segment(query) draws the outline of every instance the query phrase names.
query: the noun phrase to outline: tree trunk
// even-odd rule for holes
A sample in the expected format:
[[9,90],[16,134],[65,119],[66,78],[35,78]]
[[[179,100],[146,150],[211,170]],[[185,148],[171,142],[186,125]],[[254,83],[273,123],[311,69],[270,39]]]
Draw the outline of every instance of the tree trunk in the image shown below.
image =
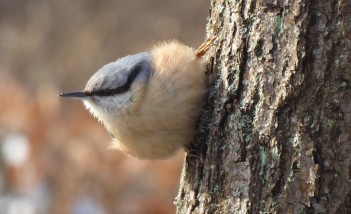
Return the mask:
[[187,156],[184,167],[177,203],[177,213],[351,213],[351,34],[351,0],[312,0],[308,1],[294,0],[285,1],[281,0],[212,0],[207,29],[209,35],[218,34],[216,42],[207,55],[209,86],[207,102],[199,124],[199,135],[194,143],[195,156]]

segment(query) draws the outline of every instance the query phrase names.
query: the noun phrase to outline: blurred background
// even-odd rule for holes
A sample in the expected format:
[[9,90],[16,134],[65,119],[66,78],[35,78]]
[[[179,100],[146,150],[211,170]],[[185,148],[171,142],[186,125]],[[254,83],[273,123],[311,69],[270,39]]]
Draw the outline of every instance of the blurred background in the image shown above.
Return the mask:
[[190,46],[197,47],[204,40],[206,20],[210,2],[201,0],[184,1],[174,0],[122,0],[110,1],[82,0],[78,1],[62,0],[30,0],[26,1],[0,0],[0,7],[0,214],[40,214],[53,213],[94,214],[125,213],[129,214],[160,213],[175,213],[174,199],[177,194],[184,155],[182,150],[174,157],[165,161],[140,161],[115,151],[109,150],[110,138],[108,134],[98,122],[88,114],[80,102],[60,99],[56,94],[61,91],[82,90],[91,75],[103,65],[123,56],[148,50],[154,43],[161,40],[178,39]]

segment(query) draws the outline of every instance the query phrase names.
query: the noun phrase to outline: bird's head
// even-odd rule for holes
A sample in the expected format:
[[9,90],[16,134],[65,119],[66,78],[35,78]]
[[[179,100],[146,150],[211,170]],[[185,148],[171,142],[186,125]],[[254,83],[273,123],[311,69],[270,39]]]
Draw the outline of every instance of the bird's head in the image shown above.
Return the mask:
[[146,85],[147,84],[151,74],[151,55],[146,52],[132,55],[121,58],[114,62],[107,64],[100,69],[91,77],[87,83],[84,91],[77,92],[63,93],[60,94],[61,97],[73,98],[82,100],[90,112],[101,121],[104,121],[108,117],[122,113],[129,109],[132,105],[135,97],[133,94],[132,87],[136,84]]

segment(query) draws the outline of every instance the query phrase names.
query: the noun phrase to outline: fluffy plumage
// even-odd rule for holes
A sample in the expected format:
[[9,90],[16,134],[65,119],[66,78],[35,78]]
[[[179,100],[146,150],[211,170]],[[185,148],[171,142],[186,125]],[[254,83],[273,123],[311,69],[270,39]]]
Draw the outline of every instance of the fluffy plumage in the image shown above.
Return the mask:
[[205,72],[200,57],[206,52],[213,40],[205,42],[197,51],[176,41],[161,43],[153,47],[149,53],[144,53],[128,56],[108,64],[95,73],[88,82],[85,91],[61,94],[61,96],[83,99],[85,105],[92,115],[102,122],[106,128],[114,137],[112,147],[140,159],[165,159],[174,154],[177,149],[190,143],[195,135],[197,122],[201,113],[205,91]]
[[175,151],[192,140],[196,129],[196,123],[201,112],[205,88],[204,85],[204,69],[199,59],[195,55],[194,50],[175,41],[160,44],[154,47],[151,51],[152,62],[150,79],[145,83],[144,81],[134,82],[131,87],[132,99],[127,108],[121,109],[117,112],[110,112],[114,115],[105,115],[94,112],[94,107],[89,108],[94,115],[101,120],[106,127],[115,137],[113,141],[113,147],[126,153],[141,159],[162,159],[167,158],[176,152]]

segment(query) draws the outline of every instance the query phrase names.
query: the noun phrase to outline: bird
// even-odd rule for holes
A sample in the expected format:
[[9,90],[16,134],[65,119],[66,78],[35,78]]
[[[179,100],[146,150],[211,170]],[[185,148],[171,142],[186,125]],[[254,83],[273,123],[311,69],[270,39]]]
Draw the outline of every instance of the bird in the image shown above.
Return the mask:
[[203,108],[206,91],[205,74],[205,67],[202,61],[202,57],[210,47],[216,37],[211,36],[196,50],[176,40],[156,44],[149,51],[123,57],[100,68],[88,81],[84,90],[76,92],[60,93],[59,96],[66,98],[72,98],[82,100],[89,112],[103,124],[112,137],[112,147],[138,159],[166,159],[172,156],[181,147],[186,148],[192,141],[197,131],[196,126]]

